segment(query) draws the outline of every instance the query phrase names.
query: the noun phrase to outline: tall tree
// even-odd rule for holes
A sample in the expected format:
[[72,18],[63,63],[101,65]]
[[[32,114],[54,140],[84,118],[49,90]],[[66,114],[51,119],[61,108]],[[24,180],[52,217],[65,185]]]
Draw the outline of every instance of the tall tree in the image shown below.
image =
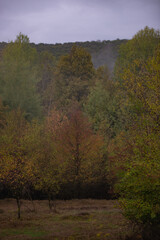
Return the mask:
[[99,134],[95,135],[92,131],[91,127],[87,119],[80,110],[74,107],[70,112],[68,116],[68,119],[64,119],[64,123],[63,124],[57,133],[57,151],[59,159],[64,159],[65,163],[66,175],[67,182],[69,182],[75,186],[75,190],[74,191],[75,197],[80,197],[81,185],[84,184],[94,183],[101,182],[102,178],[104,180],[106,176],[105,173],[106,162],[104,161],[103,154],[104,153],[103,148],[104,144],[103,139]]
[[99,67],[101,68],[97,69],[96,80],[95,86],[91,88],[90,92],[87,98],[86,103],[84,106],[85,111],[89,117],[89,119],[92,123],[95,131],[101,131],[102,135],[106,138],[106,142],[108,142],[114,137],[123,129],[125,128],[125,107],[126,103],[124,98],[122,98],[119,92],[119,88],[118,88],[116,83],[110,79],[108,72],[105,67]]
[[39,74],[40,80],[38,83],[38,90],[41,96],[43,107],[44,112],[47,113],[51,108],[52,100],[53,96],[51,94],[50,96],[51,90],[49,86],[50,86],[51,82],[54,82],[54,75],[56,63],[55,57],[52,54],[52,53],[45,51],[44,51],[39,54],[39,59],[38,63],[39,67]]
[[[160,113],[159,115],[160,98],[160,94],[159,90],[160,86],[160,45],[157,45],[154,55],[151,51],[152,58],[151,56],[144,62],[140,59],[134,60],[130,66],[123,73],[123,80],[122,85],[125,89],[125,91],[131,104],[132,113],[132,117],[130,125],[128,129],[128,136],[121,146],[121,150],[116,151],[117,162],[122,163],[120,179],[117,188],[121,197],[121,202],[126,216],[133,221],[144,225],[144,232],[149,229],[151,230],[151,239],[154,233],[153,227],[157,226],[159,229],[160,219],[160,206],[159,202],[160,198],[160,180],[159,176],[160,172],[160,152],[159,148],[160,144],[160,126],[159,121]],[[148,37],[146,35],[146,41],[149,41]]]
[[20,108],[21,110],[25,112],[26,118],[32,118],[40,114],[40,100],[37,91],[38,74],[36,62],[37,62],[37,55],[36,50],[30,47],[28,37],[20,33],[16,38],[15,42],[10,42],[4,50],[3,53],[2,58],[0,62],[0,95],[4,104],[9,106],[10,109],[16,109]]
[[72,101],[83,102],[84,98],[88,95],[89,91],[89,87],[93,84],[93,77],[95,73],[91,59],[91,57],[89,53],[84,49],[80,47],[78,47],[74,45],[71,51],[68,55],[61,57],[57,65],[56,72],[55,71],[54,81],[50,84],[49,88],[50,90],[50,94],[52,97],[53,104],[57,106],[59,108],[64,108],[72,103]]

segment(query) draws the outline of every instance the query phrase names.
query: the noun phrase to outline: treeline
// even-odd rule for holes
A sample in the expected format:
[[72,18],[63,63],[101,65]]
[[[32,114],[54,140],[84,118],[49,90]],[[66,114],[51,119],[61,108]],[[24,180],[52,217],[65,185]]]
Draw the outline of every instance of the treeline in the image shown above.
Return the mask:
[[[121,44],[127,42],[127,40],[122,40],[116,39],[118,40],[109,41],[111,40],[105,41],[90,41],[84,42],[66,43],[60,44],[62,43],[50,44],[40,43],[38,44],[30,43],[30,46],[36,49],[38,53],[40,53],[46,51],[52,54],[56,59],[57,60],[62,56],[69,54],[74,44],[76,44],[76,46],[85,48],[91,55],[93,64],[95,68],[97,68],[102,65],[107,65],[110,72],[113,72],[114,65],[118,55],[118,50]],[[2,49],[8,44],[4,42],[0,42],[0,54],[1,56]]]
[[14,42],[10,43],[4,48],[0,64],[0,94],[1,98],[0,113],[0,168],[1,190],[8,189],[16,199],[20,210],[19,201],[24,195],[32,197],[44,195],[50,201],[56,197],[62,198],[101,197],[118,197],[125,216],[143,228],[143,235],[148,234],[149,239],[154,239],[154,234],[158,231],[160,222],[160,112],[160,32],[151,28],[146,27],[135,35],[132,39],[121,45],[113,76],[109,74],[109,69],[105,65],[95,69],[93,65],[90,53],[81,47],[73,45],[69,53],[57,59],[49,52],[38,53],[29,43],[29,37],[19,34]]

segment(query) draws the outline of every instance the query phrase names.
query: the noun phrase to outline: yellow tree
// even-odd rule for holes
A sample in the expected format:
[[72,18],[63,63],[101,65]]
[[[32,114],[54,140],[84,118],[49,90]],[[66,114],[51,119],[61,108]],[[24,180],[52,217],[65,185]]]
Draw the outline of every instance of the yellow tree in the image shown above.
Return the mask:
[[123,84],[132,105],[132,112],[134,116],[128,130],[128,136],[127,141],[124,141],[125,145],[122,144],[122,150],[125,150],[125,154],[120,159],[119,152],[116,153],[115,159],[124,161],[121,178],[117,188],[120,194],[122,206],[125,211],[125,215],[130,219],[138,223],[144,224],[146,230],[150,229],[152,235],[155,230],[152,228],[160,224],[160,168],[160,125],[159,123],[160,115],[160,46],[159,44],[153,57],[148,59],[145,64],[138,60],[133,61],[132,65],[132,69],[126,69],[123,75]]
[[[121,83],[123,83],[123,76],[126,70],[126,69],[130,69],[132,72],[132,63],[137,60],[141,62],[142,64],[147,62],[148,58],[153,56],[155,51],[157,47],[160,42],[160,31],[158,30],[153,29],[153,28],[146,27],[137,33],[136,33],[134,37],[126,43],[121,45],[119,51],[119,55],[116,62],[115,67],[114,74],[114,78]],[[139,71],[139,68],[136,68],[137,72]]]
[[27,153],[25,148],[24,137],[27,132],[27,125],[20,110],[14,110],[16,111],[9,112],[6,118],[6,123],[1,131],[0,142],[0,181],[4,184],[11,190],[13,197],[15,197],[17,202],[18,212],[18,218],[20,218],[20,210],[21,204],[20,200],[22,197],[24,188],[28,182],[32,179],[33,175],[31,169],[32,169],[30,163],[32,163],[28,160]]
[[52,200],[54,200],[56,196],[59,191],[64,178],[63,175],[63,160],[57,158],[56,151],[56,130],[59,126],[59,115],[56,111],[52,111],[49,116],[45,119],[43,123],[38,123],[37,121],[33,121],[30,125],[28,132],[25,139],[28,156],[31,160],[32,171],[34,176],[32,183],[35,189],[40,191],[48,197],[50,211],[52,208],[53,204]]

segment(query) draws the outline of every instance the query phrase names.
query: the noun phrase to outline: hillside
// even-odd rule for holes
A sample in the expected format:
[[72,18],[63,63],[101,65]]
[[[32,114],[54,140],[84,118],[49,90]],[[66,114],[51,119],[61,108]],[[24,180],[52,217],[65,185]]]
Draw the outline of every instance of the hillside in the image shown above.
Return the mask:
[[[75,44],[84,48],[88,50],[92,57],[92,61],[94,65],[95,69],[96,68],[102,65],[107,65],[111,73],[113,70],[114,66],[118,53],[119,46],[123,43],[124,43],[128,40],[122,40],[116,39],[118,40],[110,41],[94,41],[88,42],[90,41],[84,42],[67,43],[61,44],[62,43],[50,44],[46,44],[42,43],[38,44],[31,43],[31,46],[36,48],[38,52],[44,51],[48,51],[52,53],[57,59],[61,56],[69,53],[73,45],[74,44]],[[0,42],[0,53],[7,43],[3,42]]]

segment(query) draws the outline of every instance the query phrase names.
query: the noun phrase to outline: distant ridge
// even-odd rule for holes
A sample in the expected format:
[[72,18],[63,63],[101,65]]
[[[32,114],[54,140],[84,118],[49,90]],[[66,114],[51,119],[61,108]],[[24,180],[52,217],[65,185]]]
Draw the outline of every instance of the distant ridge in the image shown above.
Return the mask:
[[[129,41],[125,39],[121,40],[117,39],[118,40],[109,41],[111,40],[105,41],[89,41],[83,42],[63,43],[64,44],[58,43],[54,44],[38,43],[40,44],[31,43],[30,42],[31,46],[36,48],[38,52],[46,51],[50,52],[58,59],[60,56],[65,55],[69,53],[73,45],[75,44],[84,48],[90,53],[92,57],[92,61],[95,68],[99,68],[98,67],[103,65],[107,65],[110,72],[113,72],[114,65],[118,55],[118,50],[121,44],[126,42]],[[2,51],[2,49],[8,44],[4,42],[0,42],[0,55]]]

